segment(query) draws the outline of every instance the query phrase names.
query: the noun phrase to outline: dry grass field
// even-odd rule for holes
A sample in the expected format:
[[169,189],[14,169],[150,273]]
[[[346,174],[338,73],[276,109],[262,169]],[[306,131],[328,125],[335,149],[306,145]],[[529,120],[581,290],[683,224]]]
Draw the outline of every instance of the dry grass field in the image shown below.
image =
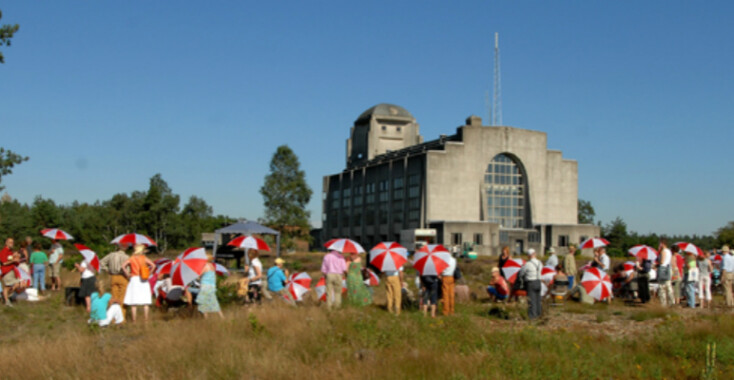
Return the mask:
[[[487,312],[492,305],[485,302],[479,288],[488,278],[490,260],[483,258],[475,262],[461,264],[470,286],[479,297],[474,301],[457,305],[457,314],[451,317],[425,318],[417,311],[407,311],[397,318],[384,311],[384,291],[381,285],[375,291],[376,304],[362,309],[346,308],[331,313],[311,299],[294,309],[274,300],[257,307],[247,307],[232,303],[224,307],[225,319],[214,318],[204,319],[195,314],[155,311],[150,322],[99,329],[87,326],[83,308],[63,306],[61,294],[52,294],[45,302],[19,303],[13,308],[0,307],[0,358],[0,378],[37,379],[119,378],[134,379],[293,379],[365,378],[370,379],[502,379],[525,378],[562,379],[648,379],[701,378],[706,365],[706,344],[716,343],[717,355],[711,374],[721,379],[732,378],[734,369],[734,314],[722,309],[702,312],[678,308],[662,309],[656,306],[632,307],[618,303],[589,306],[571,303],[561,307],[546,308],[544,318],[535,324],[524,320],[523,306],[502,306],[509,319],[491,318]],[[286,257],[291,268],[308,271],[316,281],[320,255],[304,253]],[[67,272],[65,282],[72,286],[78,277]],[[273,258],[264,258],[264,266],[270,267]]]

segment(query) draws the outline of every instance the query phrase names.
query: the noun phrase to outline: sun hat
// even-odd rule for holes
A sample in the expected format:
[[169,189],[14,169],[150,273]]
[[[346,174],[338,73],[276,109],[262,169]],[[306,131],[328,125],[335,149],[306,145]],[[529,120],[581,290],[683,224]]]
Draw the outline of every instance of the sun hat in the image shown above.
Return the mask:
[[551,247],[546,251],[549,253],[555,253],[555,249],[552,247]]
[[138,244],[134,246],[133,255],[142,254],[144,254],[147,249],[148,248],[144,245],[142,244]]
[[276,258],[275,260],[275,264],[284,264],[285,262],[286,261],[281,258]]
[[532,248],[530,248],[529,250],[528,248],[527,255],[529,256],[533,255],[537,252]]
[[722,252],[725,253],[730,253],[730,249],[728,245],[723,245],[721,249]]
[[491,270],[492,273],[499,272],[499,268],[497,267],[493,267]]

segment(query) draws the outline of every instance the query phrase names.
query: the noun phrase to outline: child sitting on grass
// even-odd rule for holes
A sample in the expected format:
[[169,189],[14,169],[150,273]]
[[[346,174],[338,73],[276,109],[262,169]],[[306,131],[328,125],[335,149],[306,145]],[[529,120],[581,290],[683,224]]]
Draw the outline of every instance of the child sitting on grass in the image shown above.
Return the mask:
[[121,306],[117,303],[110,304],[111,294],[104,291],[103,283],[99,280],[96,285],[98,291],[91,293],[91,307],[89,324],[95,323],[102,327],[109,325],[113,320],[116,324],[120,324],[124,322],[124,315]]

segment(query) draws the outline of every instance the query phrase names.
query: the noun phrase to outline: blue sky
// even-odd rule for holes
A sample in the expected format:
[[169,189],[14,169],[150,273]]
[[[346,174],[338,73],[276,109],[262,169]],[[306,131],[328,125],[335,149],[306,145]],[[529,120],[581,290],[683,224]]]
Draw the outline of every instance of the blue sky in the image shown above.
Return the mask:
[[501,33],[503,124],[548,132],[548,148],[562,150],[564,157],[579,160],[579,197],[590,200],[604,223],[620,216],[637,232],[707,234],[734,219],[734,177],[731,173],[734,112],[734,50],[732,46],[734,6],[731,2],[646,1],[642,2],[373,1],[369,2],[318,1],[116,2],[60,1],[54,2],[8,1],[1,3],[2,23],[21,24],[12,46],[2,48],[7,63],[0,65],[0,145],[32,157],[2,181],[11,196],[30,203],[37,194],[64,203],[109,199],[115,193],[147,189],[148,179],[158,172],[184,200],[193,194],[205,198],[218,213],[255,219],[263,213],[260,189],[275,147],[287,143],[299,157],[314,195],[309,206],[315,225],[320,223],[322,177],[344,168],[345,142],[354,119],[364,110],[382,101],[402,105],[415,115],[427,140],[452,132],[472,113],[487,118],[484,93],[491,89],[493,33]]

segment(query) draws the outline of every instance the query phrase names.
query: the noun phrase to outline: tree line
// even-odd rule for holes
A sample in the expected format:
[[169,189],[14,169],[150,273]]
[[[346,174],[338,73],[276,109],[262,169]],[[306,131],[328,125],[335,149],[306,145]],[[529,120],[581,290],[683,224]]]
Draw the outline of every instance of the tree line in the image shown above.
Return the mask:
[[120,234],[134,232],[148,235],[158,243],[157,251],[162,252],[168,249],[178,249],[201,244],[201,232],[211,232],[235,221],[231,218],[221,215],[213,215],[212,208],[204,199],[192,195],[182,207],[180,196],[174,193],[159,173],[150,179],[148,190],[114,194],[110,199],[89,204],[75,201],[68,205],[60,205],[50,199],[37,196],[32,204],[23,204],[5,195],[0,202],[0,236],[22,238],[29,235],[36,240],[42,228],[58,227],[73,235],[76,241],[81,242],[99,253],[111,251],[110,241]]

